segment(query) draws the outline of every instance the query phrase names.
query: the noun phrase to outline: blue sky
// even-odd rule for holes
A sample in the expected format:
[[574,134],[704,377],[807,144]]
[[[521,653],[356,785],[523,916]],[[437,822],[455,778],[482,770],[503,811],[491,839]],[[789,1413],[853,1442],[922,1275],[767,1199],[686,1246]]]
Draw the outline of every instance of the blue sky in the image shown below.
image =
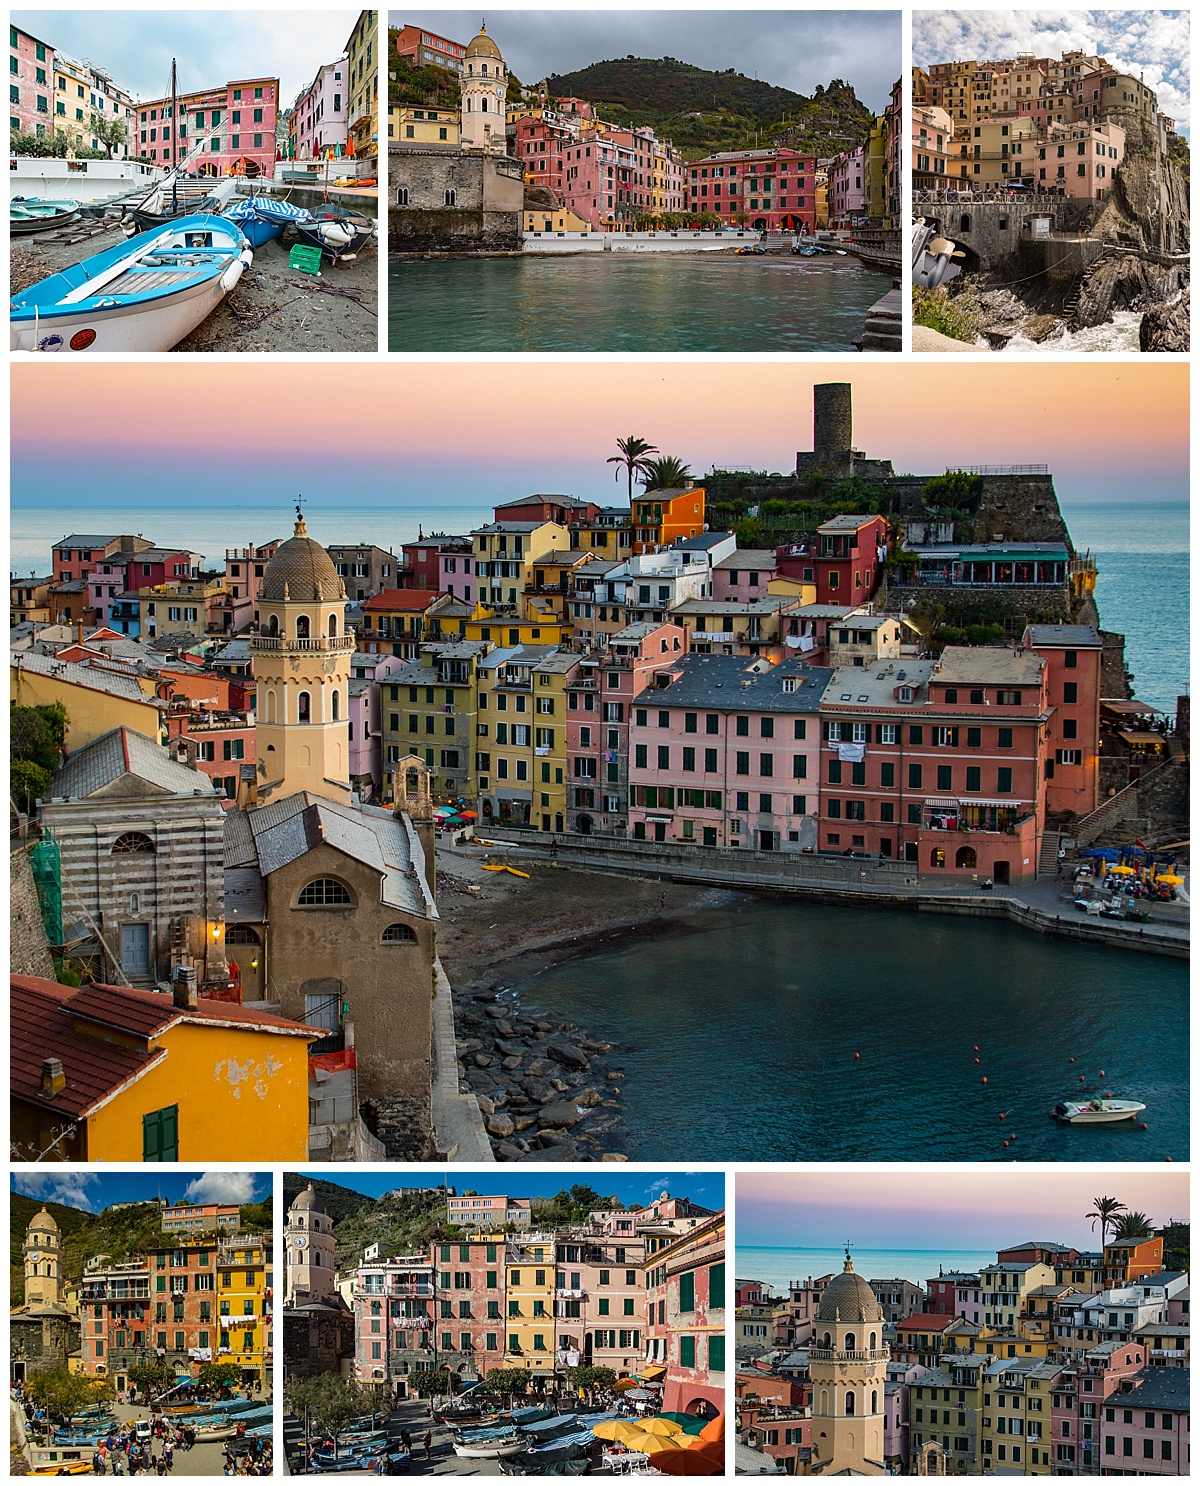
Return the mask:
[[604,1196],[614,1195],[627,1206],[643,1205],[667,1191],[673,1196],[684,1197],[713,1210],[725,1207],[724,1176],[719,1173],[691,1173],[684,1171],[615,1172],[614,1165],[584,1166],[561,1172],[543,1172],[510,1165],[483,1171],[452,1169],[417,1170],[401,1166],[385,1172],[361,1172],[349,1167],[331,1170],[300,1172],[303,1176],[332,1181],[339,1185],[375,1198],[395,1187],[450,1184],[460,1193],[469,1189],[484,1194],[537,1198],[550,1197],[574,1184],[586,1184]]
[[338,59],[359,15],[358,7],[341,11],[303,11],[301,25],[294,10],[174,10],[165,7],[157,10],[13,10],[12,21],[75,59],[106,67],[116,81],[140,100],[167,95],[171,62],[175,56],[180,90],[192,90],[254,75],[279,76],[283,103],[288,107],[314,77],[319,66]]
[[[488,15],[489,30],[514,74],[526,85],[601,61],[633,55],[646,58],[671,57],[713,71],[732,69],[753,78],[807,95],[836,77],[853,84],[857,96],[878,114],[887,104],[891,87],[902,71],[900,11],[777,10],[589,10],[564,7],[557,10],[502,10]],[[389,10],[390,25],[416,24],[464,44],[479,30],[480,11]]]
[[264,1200],[272,1191],[271,1173],[157,1170],[124,1172],[77,1170],[38,1166],[10,1172],[11,1190],[44,1201],[52,1201],[95,1213],[115,1202],[147,1201],[161,1196],[171,1202],[187,1200],[247,1203]]
[[1185,10],[985,10],[913,11],[913,61],[918,66],[957,60],[996,60],[1024,52],[1050,57],[1075,48],[1091,51],[1143,78],[1157,94],[1159,109],[1176,119],[1182,134],[1190,133],[1190,16]]

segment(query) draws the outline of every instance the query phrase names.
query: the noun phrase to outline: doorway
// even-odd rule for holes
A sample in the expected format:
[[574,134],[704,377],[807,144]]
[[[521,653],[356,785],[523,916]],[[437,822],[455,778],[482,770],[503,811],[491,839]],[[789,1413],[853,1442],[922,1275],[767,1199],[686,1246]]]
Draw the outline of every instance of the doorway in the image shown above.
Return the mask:
[[149,924],[124,924],[121,929],[121,965],[128,976],[148,976],[150,972]]

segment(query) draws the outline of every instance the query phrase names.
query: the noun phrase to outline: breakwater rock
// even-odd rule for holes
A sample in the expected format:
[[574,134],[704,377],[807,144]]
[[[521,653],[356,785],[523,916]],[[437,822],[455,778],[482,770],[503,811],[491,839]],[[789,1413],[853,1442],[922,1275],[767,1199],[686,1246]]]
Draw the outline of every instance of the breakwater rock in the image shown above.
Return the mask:
[[1190,289],[1185,289],[1180,297],[1171,303],[1157,305],[1146,313],[1142,320],[1139,333],[1140,348],[1142,352],[1187,352],[1190,348]]

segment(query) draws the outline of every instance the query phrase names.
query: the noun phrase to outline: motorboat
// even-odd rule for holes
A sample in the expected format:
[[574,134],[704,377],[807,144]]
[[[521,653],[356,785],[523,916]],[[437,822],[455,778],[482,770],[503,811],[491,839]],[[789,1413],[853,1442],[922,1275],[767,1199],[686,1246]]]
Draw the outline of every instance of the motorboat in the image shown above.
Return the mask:
[[1108,1124],[1135,1121],[1146,1108],[1144,1103],[1133,1100],[1115,1099],[1106,1097],[1075,1101],[1064,1101],[1056,1104],[1051,1112],[1053,1118],[1072,1124]]
[[18,236],[47,231],[66,225],[79,215],[80,207],[78,202],[71,200],[51,200],[14,198],[10,203],[10,236]]
[[169,350],[200,324],[234,288],[253,261],[252,248],[235,223],[219,216],[196,214],[103,251],[31,286],[10,298],[10,350],[51,352],[74,351],[144,352]]
[[521,1453],[527,1449],[530,1443],[528,1438],[519,1434],[503,1436],[493,1440],[455,1441],[453,1447],[456,1455],[461,1458],[474,1459],[493,1459],[508,1458]]
[[270,240],[281,237],[285,228],[307,226],[315,220],[309,211],[285,200],[259,195],[239,198],[223,210],[229,220],[234,221],[255,249]]

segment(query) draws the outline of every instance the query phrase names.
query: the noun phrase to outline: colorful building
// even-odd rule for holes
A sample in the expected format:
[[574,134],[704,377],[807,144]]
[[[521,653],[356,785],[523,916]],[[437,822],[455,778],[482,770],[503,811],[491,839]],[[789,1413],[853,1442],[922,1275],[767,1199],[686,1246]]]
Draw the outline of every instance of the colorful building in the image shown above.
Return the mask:
[[555,1245],[553,1235],[531,1233],[518,1237],[510,1237],[506,1242],[505,1335],[504,1367],[524,1369],[535,1375],[552,1378],[557,1368],[555,1293]]
[[160,166],[174,166],[189,158],[188,173],[213,176],[238,175],[272,177],[276,155],[276,127],[279,102],[279,79],[264,76],[233,80],[220,86],[178,94],[174,104],[169,96],[138,103],[136,114],[136,155]]
[[10,22],[10,129],[41,137],[54,131],[52,99],[54,95],[54,47]]
[[699,537],[705,530],[705,487],[692,484],[683,489],[646,491],[634,499],[632,517],[634,529],[633,548],[634,555],[673,545],[679,539]]
[[349,140],[355,155],[363,164],[363,168],[371,174],[375,172],[378,155],[378,114],[379,110],[378,77],[378,11],[362,10],[343,49],[347,64],[349,103],[347,125]]
[[815,180],[816,158],[782,146],[774,148],[720,152],[687,165],[687,206],[693,214],[710,213],[722,218],[731,225],[747,225],[756,230],[789,233],[814,231],[816,219]]
[[241,1232],[235,1235],[220,1234],[216,1241],[216,1256],[219,1359],[225,1357],[238,1365],[242,1384],[256,1384],[269,1394],[272,1384],[274,1331],[273,1242],[271,1236]]
[[682,1235],[660,1236],[655,1243],[648,1242],[643,1266],[646,1274],[646,1361],[665,1368],[663,1411],[715,1415],[725,1412],[725,1226],[723,1212],[702,1220]]
[[416,26],[406,24],[400,28],[396,38],[396,50],[398,56],[405,59],[415,67],[437,66],[456,73],[461,71],[466,49],[463,45]]
[[437,597],[437,592],[407,589],[387,588],[367,600],[363,607],[362,625],[357,636],[357,644],[366,653],[383,653],[411,660],[419,656],[422,644],[427,638],[426,612]]
[[834,160],[830,168],[828,192],[830,225],[836,227],[852,226],[863,214],[865,202],[864,148],[860,145],[853,150],[840,153]]
[[1104,1404],[1099,1474],[1178,1475],[1190,1474],[1190,1372],[1174,1368],[1152,1368],[1130,1379],[1123,1379],[1115,1393],[1110,1394]]
[[320,66],[313,80],[295,101],[288,122],[289,141],[296,159],[318,159],[331,148],[344,155],[348,137],[349,90],[349,59],[344,53],[337,61]]

